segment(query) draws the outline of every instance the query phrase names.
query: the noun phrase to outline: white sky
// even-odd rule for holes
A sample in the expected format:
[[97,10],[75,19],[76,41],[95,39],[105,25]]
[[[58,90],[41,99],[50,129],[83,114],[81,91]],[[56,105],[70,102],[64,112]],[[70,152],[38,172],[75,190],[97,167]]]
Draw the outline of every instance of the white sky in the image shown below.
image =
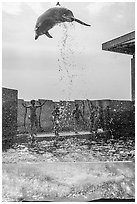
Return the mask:
[[[135,3],[119,2],[100,3],[88,2],[61,2],[61,5],[68,8],[73,11],[75,17],[91,25],[91,27],[85,27],[75,22],[72,24],[66,23],[67,31],[63,26],[57,26],[49,31],[53,38],[51,39],[44,35],[39,37],[37,41],[34,40],[34,29],[37,17],[50,7],[55,6],[56,2],[37,2],[33,3],[23,2],[4,2],[2,5],[2,61],[2,83],[3,87],[18,89],[19,93],[19,98],[22,98],[26,100],[37,99],[69,100],[80,99],[103,99],[107,98],[112,99],[130,99],[130,60],[132,56],[102,51],[102,43],[135,30]],[[67,44],[63,48],[63,43],[65,39],[67,33]],[[62,52],[65,60],[61,56]],[[62,71],[58,71],[61,66]],[[68,69],[68,73],[64,70]]]

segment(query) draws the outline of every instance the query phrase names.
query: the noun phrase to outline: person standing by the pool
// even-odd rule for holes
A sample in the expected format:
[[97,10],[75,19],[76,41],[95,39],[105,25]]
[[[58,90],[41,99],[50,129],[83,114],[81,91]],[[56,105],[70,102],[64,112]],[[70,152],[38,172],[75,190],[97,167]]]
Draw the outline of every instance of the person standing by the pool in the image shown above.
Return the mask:
[[[38,108],[42,107],[45,103],[47,101],[44,101],[44,103],[39,105],[35,105],[35,100],[32,100],[30,101],[31,105],[27,106],[26,105],[22,103],[22,104],[25,108],[29,108],[30,110],[30,114],[29,118],[31,123],[31,136],[33,142],[34,140],[34,134],[37,134],[38,124],[37,116],[36,112],[37,108]],[[36,132],[34,132],[34,127],[36,127]]]
[[93,130],[94,122],[95,110],[96,112],[95,108],[89,100],[87,99],[89,110],[90,113],[89,118],[89,127],[91,133]]
[[94,121],[93,125],[93,129],[92,129],[95,134],[96,134],[100,123],[100,107],[95,107]]
[[57,107],[53,110],[52,114],[53,122],[54,132],[56,136],[59,136],[59,126],[60,116],[60,112],[59,107]]
[[104,111],[105,119],[105,130],[108,130],[112,135],[112,127],[111,129],[113,118],[111,116],[110,111],[111,113],[109,105],[107,105]]
[[84,118],[80,109],[79,110],[79,105],[77,104],[75,104],[75,108],[72,113],[72,114],[74,121],[74,129],[75,133],[78,133],[78,127],[80,123],[80,116],[82,119],[84,123]]

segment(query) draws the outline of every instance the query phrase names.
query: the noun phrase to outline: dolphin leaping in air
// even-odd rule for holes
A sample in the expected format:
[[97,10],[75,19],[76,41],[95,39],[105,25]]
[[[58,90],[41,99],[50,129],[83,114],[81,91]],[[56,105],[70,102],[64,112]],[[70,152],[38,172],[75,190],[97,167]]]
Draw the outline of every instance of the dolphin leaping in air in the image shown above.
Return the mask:
[[48,36],[50,38],[52,38],[48,31],[56,25],[56,24],[66,22],[71,22],[75,21],[81,24],[86,26],[90,26],[91,25],[87,24],[76,18],[74,16],[71,10],[68,9],[60,6],[56,6],[56,7],[51,8],[44,12],[37,20],[35,28],[35,40],[38,39],[39,36],[44,34]]

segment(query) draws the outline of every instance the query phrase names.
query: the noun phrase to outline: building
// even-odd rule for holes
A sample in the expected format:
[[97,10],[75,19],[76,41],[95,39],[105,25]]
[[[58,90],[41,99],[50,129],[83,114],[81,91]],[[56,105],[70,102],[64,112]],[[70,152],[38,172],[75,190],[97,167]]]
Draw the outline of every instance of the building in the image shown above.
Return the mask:
[[125,54],[132,55],[131,62],[131,98],[133,102],[135,99],[135,31],[129,33],[114,39],[109,41],[102,44],[102,50],[113,52],[115,52]]

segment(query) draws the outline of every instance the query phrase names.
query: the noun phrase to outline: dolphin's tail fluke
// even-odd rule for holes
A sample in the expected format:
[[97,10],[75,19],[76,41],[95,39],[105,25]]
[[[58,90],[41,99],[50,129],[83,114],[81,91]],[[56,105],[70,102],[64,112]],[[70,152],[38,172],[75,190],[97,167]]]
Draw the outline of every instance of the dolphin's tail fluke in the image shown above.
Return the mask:
[[90,25],[85,23],[78,19],[72,17],[74,21],[75,21],[83,25],[88,26],[92,26]]

